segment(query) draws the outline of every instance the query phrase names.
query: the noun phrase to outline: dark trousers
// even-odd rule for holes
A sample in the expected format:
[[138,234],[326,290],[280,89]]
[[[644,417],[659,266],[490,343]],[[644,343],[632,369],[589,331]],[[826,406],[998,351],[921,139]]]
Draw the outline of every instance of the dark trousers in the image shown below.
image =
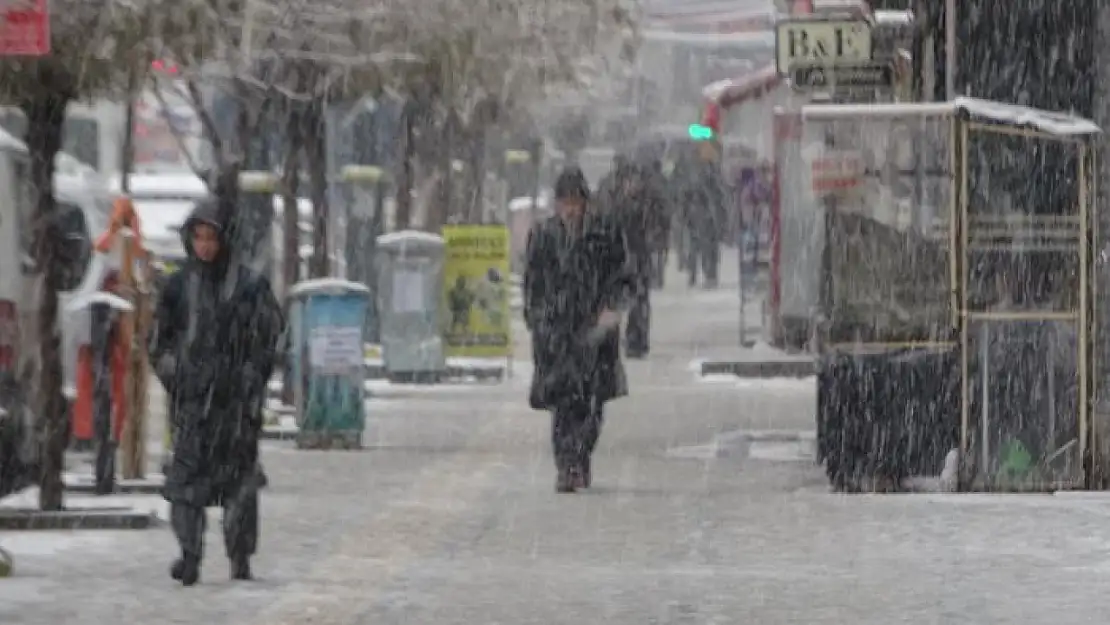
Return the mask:
[[554,411],[552,423],[552,440],[554,460],[557,470],[562,471],[587,465],[600,436],[603,419],[603,404],[592,397],[575,396],[561,401]]
[[679,271],[684,271],[687,267],[689,257],[690,241],[690,236],[689,229],[684,226],[676,226],[672,232],[673,246],[676,252],[678,267]]
[[707,284],[715,284],[718,280],[718,271],[720,256],[720,244],[715,240],[704,238],[695,238],[691,243],[688,250],[687,267],[689,274],[689,284],[693,285],[697,283],[699,263],[704,273]]
[[650,296],[650,276],[645,275],[638,278],[632,305],[629,311],[625,338],[627,352],[633,356],[646,354],[650,348],[650,321],[651,317]]
[[663,288],[665,281],[665,276],[669,250],[665,247],[654,251],[651,255],[652,274],[651,279],[651,286],[656,289]]
[[[226,555],[230,558],[249,557],[256,552],[259,533],[259,501],[257,489],[250,487],[239,487],[228,493],[223,499],[223,531]],[[174,501],[171,505],[171,525],[180,546],[183,555],[194,556],[199,560],[203,558],[204,540],[207,524],[206,507]]]

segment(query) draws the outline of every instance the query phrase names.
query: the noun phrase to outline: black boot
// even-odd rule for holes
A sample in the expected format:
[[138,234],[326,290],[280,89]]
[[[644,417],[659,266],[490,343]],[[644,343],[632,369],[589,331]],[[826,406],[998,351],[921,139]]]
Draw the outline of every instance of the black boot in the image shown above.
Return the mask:
[[571,468],[560,469],[557,474],[555,489],[556,493],[565,494],[574,493],[576,489],[577,476]]
[[574,485],[576,489],[589,489],[592,484],[592,475],[590,459],[587,457],[574,472],[575,481]]
[[199,571],[200,563],[198,557],[186,555],[176,560],[171,566],[170,573],[173,579],[181,582],[186,587],[194,585],[199,581]]
[[245,556],[232,556],[230,565],[231,571],[231,579],[236,580],[252,580],[253,576],[250,564],[249,557]]

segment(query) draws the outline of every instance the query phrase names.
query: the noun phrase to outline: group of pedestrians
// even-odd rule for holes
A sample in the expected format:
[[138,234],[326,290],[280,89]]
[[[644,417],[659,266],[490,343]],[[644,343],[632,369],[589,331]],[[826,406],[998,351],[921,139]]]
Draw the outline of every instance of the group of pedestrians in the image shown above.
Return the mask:
[[627,256],[625,266],[629,281],[630,297],[625,341],[626,355],[630,358],[645,358],[650,350],[650,331],[651,319],[650,292],[652,288],[662,286],[671,221],[670,201],[666,194],[666,184],[660,163],[639,164],[618,156],[614,161],[610,174],[599,183],[595,211],[611,219],[623,233]]
[[721,247],[725,243],[728,221],[725,187],[711,147],[703,143],[695,154],[683,153],[676,161],[670,184],[674,204],[678,207],[677,216],[678,227],[676,244],[679,248],[679,268],[687,273],[689,286],[696,286],[699,278],[699,269],[704,278],[703,285],[710,290],[718,285]]
[[[684,167],[683,176],[668,182],[658,163],[640,164],[619,160],[594,195],[579,169],[565,169],[554,186],[556,215],[534,226],[528,237],[523,287],[525,320],[531,332],[535,369],[529,396],[531,408],[552,412],[551,442],[556,469],[555,491],[566,494],[592,486],[591,457],[601,432],[604,404],[629,393],[621,355],[620,327],[627,315],[626,355],[641,359],[650,352],[650,290],[661,286],[675,222],[688,233],[686,266],[703,265],[707,282],[716,280],[717,256],[709,249],[717,219],[712,208],[719,200],[707,183],[708,168],[696,164]],[[232,579],[249,579],[259,531],[258,491],[266,484],[259,457],[263,399],[277,359],[285,321],[268,280],[233,258],[229,211],[214,199],[199,202],[181,230],[189,261],[160,288],[149,352],[154,371],[170,398],[172,456],[166,467],[165,497],[171,504],[171,524],[181,551],[170,567],[171,577],[188,587],[199,582],[208,507],[222,506],[225,550]],[[676,218],[672,206],[683,206]]]

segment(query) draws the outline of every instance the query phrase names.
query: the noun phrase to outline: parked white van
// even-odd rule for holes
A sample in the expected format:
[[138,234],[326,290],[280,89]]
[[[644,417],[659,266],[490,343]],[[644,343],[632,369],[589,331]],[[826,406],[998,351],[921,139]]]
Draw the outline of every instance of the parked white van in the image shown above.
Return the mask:
[[[33,234],[31,229],[34,212],[30,182],[30,163],[26,146],[8,133],[0,131],[0,376],[9,375],[25,388],[37,372],[38,347],[36,343],[40,281],[36,276],[32,250]],[[77,350],[81,341],[86,340],[90,324],[87,312],[67,311],[67,304],[81,293],[97,291],[107,270],[106,263],[93,252],[93,241],[107,226],[110,215],[112,197],[102,178],[92,169],[63,153],[55,161],[54,191],[57,202],[57,225],[66,243],[63,247],[67,267],[64,289],[60,294],[58,317],[62,341],[64,375],[66,388],[75,387]]]
[[[151,253],[157,268],[161,271],[171,271],[186,257],[179,231],[197,201],[209,196],[209,189],[202,179],[190,171],[159,171],[143,170],[130,175],[130,195],[138,215],[144,244]],[[283,219],[284,203],[280,195],[273,197],[274,221],[271,235],[275,271],[271,279],[277,293],[284,293],[279,267],[284,251]],[[304,247],[301,251],[302,275],[307,275],[307,259],[311,256],[312,224],[312,202],[300,197],[297,202],[299,215],[300,241]],[[113,190],[120,191],[119,177],[111,182]]]

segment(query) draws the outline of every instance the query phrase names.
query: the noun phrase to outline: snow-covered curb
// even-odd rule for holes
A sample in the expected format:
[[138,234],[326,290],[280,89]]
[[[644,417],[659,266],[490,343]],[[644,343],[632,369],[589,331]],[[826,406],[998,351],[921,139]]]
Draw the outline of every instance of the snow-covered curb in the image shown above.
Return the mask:
[[[169,521],[169,505],[160,494],[129,494],[95,495],[76,493],[66,493],[65,504],[68,509],[92,511],[127,511],[140,514],[149,514],[162,521]],[[39,504],[39,487],[30,487],[18,493],[13,494],[0,500],[0,510],[20,510],[37,509]]]

